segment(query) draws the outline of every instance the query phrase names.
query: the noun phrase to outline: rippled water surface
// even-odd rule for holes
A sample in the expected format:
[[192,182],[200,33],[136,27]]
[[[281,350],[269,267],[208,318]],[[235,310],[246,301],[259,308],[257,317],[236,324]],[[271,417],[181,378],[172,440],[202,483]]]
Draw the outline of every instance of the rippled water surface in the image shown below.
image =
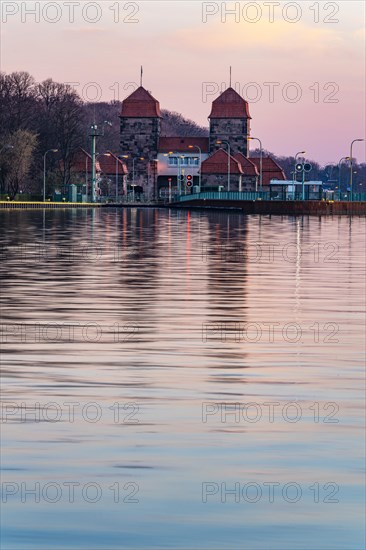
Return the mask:
[[245,216],[235,213],[173,211],[141,208],[120,210],[1,211],[3,360],[2,365],[2,549],[168,549],[324,550],[365,548],[363,474],[364,438],[365,218],[271,217]]

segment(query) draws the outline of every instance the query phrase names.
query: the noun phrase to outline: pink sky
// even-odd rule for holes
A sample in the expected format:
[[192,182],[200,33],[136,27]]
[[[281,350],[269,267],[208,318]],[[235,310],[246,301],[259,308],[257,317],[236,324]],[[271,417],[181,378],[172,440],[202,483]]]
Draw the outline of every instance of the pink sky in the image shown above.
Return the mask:
[[[335,162],[349,154],[349,144],[354,138],[365,138],[365,24],[365,10],[363,1],[319,2],[201,2],[197,1],[93,2],[75,2],[72,7],[65,1],[39,3],[39,22],[30,12],[35,9],[36,2],[8,2],[4,0],[2,6],[1,69],[7,72],[26,70],[39,80],[51,77],[57,81],[79,83],[74,86],[87,99],[93,99],[97,94],[100,100],[123,99],[134,89],[128,83],[139,83],[140,64],[144,66],[144,85],[160,102],[162,108],[177,111],[205,126],[212,101],[229,82],[229,65],[233,67],[233,84],[249,102],[252,119],[252,135],[261,138],[265,148],[277,154],[292,154],[306,149],[308,157],[322,163]],[[363,143],[354,145],[354,156],[360,161],[365,161],[365,148]],[[232,11],[237,5],[238,11],[225,17],[225,8]],[[300,100],[290,102],[297,94]]]

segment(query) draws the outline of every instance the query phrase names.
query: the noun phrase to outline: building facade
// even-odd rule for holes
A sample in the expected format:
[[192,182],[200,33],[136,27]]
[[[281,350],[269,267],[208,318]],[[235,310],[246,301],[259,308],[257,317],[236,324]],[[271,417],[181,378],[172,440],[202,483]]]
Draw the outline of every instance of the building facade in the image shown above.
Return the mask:
[[[159,102],[141,86],[123,101],[120,119],[120,138],[121,156],[125,156],[129,174],[129,184],[141,186],[148,198],[165,198],[171,194],[181,194],[209,190],[253,191],[258,188],[260,181],[260,159],[249,158],[250,116],[248,104],[231,86],[213,101],[209,119],[209,137],[171,137],[161,136],[161,114]],[[285,176],[280,166],[272,159],[265,157],[262,160],[262,174],[263,190],[268,190],[270,179],[283,180]],[[193,187],[188,188],[184,182],[187,175],[192,176]]]

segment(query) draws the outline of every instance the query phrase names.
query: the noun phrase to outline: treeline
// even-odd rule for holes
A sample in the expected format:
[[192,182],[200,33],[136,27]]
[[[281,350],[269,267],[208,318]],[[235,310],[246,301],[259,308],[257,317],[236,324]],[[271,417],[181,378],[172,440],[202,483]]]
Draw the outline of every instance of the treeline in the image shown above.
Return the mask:
[[[118,101],[94,103],[85,103],[71,86],[48,79],[38,84],[28,72],[14,72],[10,74],[0,73],[0,195],[6,194],[12,199],[21,193],[39,195],[42,187],[44,153],[51,149],[57,149],[57,153],[50,153],[47,157],[47,193],[58,186],[66,185],[71,182],[72,175],[71,171],[73,156],[80,145],[90,151],[89,132],[90,127],[93,122],[111,121],[112,126],[105,126],[105,134],[98,139],[98,153],[108,150],[119,153],[119,115],[122,105]],[[162,136],[208,136],[208,130],[185,118],[178,113],[162,110]],[[310,178],[325,181],[338,179],[338,167],[322,166],[311,160],[313,167]],[[365,190],[366,164],[354,165],[354,182],[358,190]],[[287,176],[290,180],[295,158],[291,157],[277,157],[268,151],[264,153],[272,155],[284,169]],[[347,176],[341,179],[347,186]],[[343,173],[347,173],[346,166]]]

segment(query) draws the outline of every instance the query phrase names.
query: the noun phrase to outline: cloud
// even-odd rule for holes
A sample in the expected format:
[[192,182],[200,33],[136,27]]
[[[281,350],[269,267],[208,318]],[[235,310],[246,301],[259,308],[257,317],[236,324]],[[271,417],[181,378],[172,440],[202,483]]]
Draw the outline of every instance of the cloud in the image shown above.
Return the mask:
[[291,51],[308,53],[309,51],[321,53],[333,52],[346,43],[346,36],[342,33],[335,29],[316,27],[310,27],[303,23],[290,24],[284,21],[278,21],[272,24],[264,21],[253,24],[237,24],[230,22],[223,23],[214,22],[191,28],[181,29],[165,36],[163,40],[173,48],[195,51],[204,51],[221,54],[225,54],[248,48],[267,52],[271,54]]

